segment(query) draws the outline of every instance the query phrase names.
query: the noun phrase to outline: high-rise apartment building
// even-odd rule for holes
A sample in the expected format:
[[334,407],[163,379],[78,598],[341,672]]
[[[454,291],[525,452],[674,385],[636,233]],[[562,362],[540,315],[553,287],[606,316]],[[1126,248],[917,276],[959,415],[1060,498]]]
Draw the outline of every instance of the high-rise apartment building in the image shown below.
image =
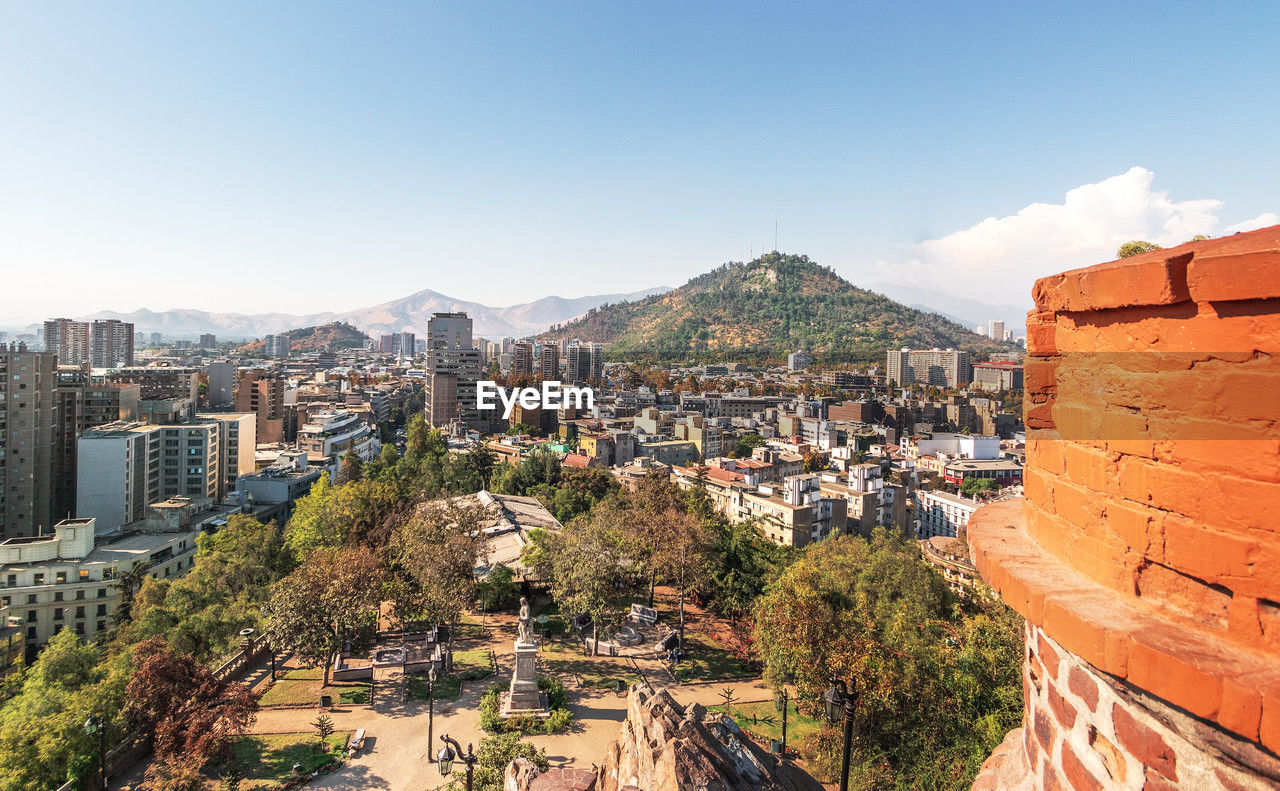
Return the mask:
[[209,363],[206,367],[208,382],[207,400],[209,405],[215,407],[227,406],[233,403],[236,383],[237,363],[230,360],[217,360]]
[[256,440],[257,444],[284,442],[284,381],[279,375],[265,369],[247,369],[240,372],[234,396],[234,411],[240,413],[252,413],[256,415]]
[[905,347],[900,349],[892,349],[887,352],[886,378],[901,387],[915,384],[938,387],[963,387],[972,380],[972,366],[967,352],[951,349],[913,350]]
[[134,325],[113,319],[92,321],[90,329],[90,362],[94,368],[115,368],[134,365]]
[[602,343],[586,343],[575,341],[568,344],[565,351],[565,374],[566,378],[576,382],[599,381],[603,379],[604,348]]
[[76,321],[65,318],[57,318],[44,321],[44,351],[57,355],[59,364],[68,365],[80,365],[89,361],[91,344],[90,326],[89,322]]
[[1003,320],[989,320],[989,337],[998,341],[1003,341],[1005,338],[1005,324]]
[[435,313],[428,323],[427,375],[427,419],[433,427],[447,426],[456,421],[463,427],[487,428],[488,415],[482,416],[477,408],[476,384],[480,378],[482,370],[481,352],[474,348],[472,337],[472,320],[464,313]]
[[287,358],[291,351],[291,342],[287,335],[283,334],[277,335],[266,335],[264,338],[264,355],[270,357]]
[[534,345],[532,341],[526,340],[515,341],[512,351],[511,374],[515,376],[532,376],[534,367]]
[[560,375],[560,358],[559,347],[554,343],[546,343],[541,347],[539,363],[540,367],[540,375],[542,379],[551,380],[558,379]]
[[37,535],[39,530],[52,527],[53,484],[58,456],[58,407],[56,354],[49,352],[29,352],[23,343],[0,347],[0,536],[7,538]]
[[217,347],[217,340],[215,334],[200,334],[199,346],[204,349],[213,349]]

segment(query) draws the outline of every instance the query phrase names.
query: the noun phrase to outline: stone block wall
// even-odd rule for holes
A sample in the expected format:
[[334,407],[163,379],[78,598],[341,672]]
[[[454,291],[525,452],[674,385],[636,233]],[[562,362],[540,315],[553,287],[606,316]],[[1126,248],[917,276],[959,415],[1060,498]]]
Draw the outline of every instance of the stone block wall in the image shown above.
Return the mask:
[[[1280,782],[1274,757],[1280,749],[1280,226],[1199,242],[1041,279],[1035,286],[1036,309],[1029,314],[1025,417],[1029,433],[1024,500],[990,505],[974,514],[968,533],[975,564],[984,577],[1030,624],[1027,713],[1020,751],[1007,742],[1000,751],[1007,768],[1022,760],[1033,787],[1055,788],[1050,778],[1068,780],[1066,787],[1248,787],[1251,782]],[[1162,739],[1168,766],[1151,758],[1120,723],[1144,723]],[[1099,689],[1094,707],[1070,686],[1074,678],[1080,690]],[[1010,774],[993,787],[1013,787]]]

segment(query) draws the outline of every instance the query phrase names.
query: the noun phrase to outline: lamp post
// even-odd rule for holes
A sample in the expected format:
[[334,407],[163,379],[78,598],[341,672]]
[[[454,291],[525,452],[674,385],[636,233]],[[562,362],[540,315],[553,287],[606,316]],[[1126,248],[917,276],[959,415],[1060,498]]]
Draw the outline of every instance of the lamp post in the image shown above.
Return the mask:
[[102,791],[108,791],[108,781],[106,763],[106,747],[105,743],[106,729],[100,717],[96,714],[90,714],[84,725],[85,734],[92,737],[97,733],[98,739],[100,775]]
[[781,756],[786,757],[787,725],[787,721],[788,705],[789,699],[787,690],[784,685],[781,691],[781,698],[775,702],[775,706],[780,710],[782,715],[781,728]]
[[472,745],[468,743],[467,752],[464,754],[459,743],[447,734],[442,734],[441,739],[444,744],[437,755],[439,772],[443,778],[451,775],[453,762],[456,757],[464,762],[466,769],[466,791],[472,791],[473,768],[477,759],[472,750]]
[[434,665],[429,669],[428,676],[429,719],[428,728],[428,762],[434,760],[430,746],[433,742],[434,696],[434,686],[437,675]]
[[855,687],[852,678],[847,686],[843,679],[833,679],[833,685],[824,696],[827,721],[831,726],[843,721],[843,752],[839,787],[840,791],[848,791],[848,785],[852,742],[853,722],[855,711]]

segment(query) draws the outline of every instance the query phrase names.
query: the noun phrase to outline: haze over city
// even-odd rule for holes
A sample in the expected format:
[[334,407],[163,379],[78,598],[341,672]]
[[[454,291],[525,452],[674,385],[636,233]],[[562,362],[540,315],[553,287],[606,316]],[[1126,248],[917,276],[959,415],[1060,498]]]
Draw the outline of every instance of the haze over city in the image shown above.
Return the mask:
[[[127,7],[7,4],[0,35],[0,258],[11,286],[0,299],[0,324],[134,308],[301,313],[353,310],[425,288],[492,306],[677,284],[720,263],[774,248],[807,254],[860,285],[944,281],[955,295],[1026,308],[1033,277],[1104,259],[1128,237],[1172,244],[1198,233],[1217,235],[1274,223],[1275,103],[1256,103],[1254,85],[1275,80],[1280,65],[1262,54],[1275,11],[1263,3],[1204,10],[1183,5],[962,8],[941,2],[880,11],[869,7],[651,4],[623,9],[595,5],[225,4],[180,10],[158,2]],[[200,278],[199,288],[171,289],[173,274]],[[57,277],[59,293],[37,289]],[[1186,57],[1210,47],[1213,59]]]

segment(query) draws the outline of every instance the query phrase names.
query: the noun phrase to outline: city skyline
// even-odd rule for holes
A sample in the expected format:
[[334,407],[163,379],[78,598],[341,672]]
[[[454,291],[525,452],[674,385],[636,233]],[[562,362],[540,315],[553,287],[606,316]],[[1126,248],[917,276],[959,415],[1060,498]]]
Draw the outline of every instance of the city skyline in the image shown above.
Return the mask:
[[[507,306],[551,293],[566,296],[632,290],[640,270],[646,285],[676,285],[727,260],[743,260],[771,247],[807,254],[857,284],[946,282],[958,295],[1027,306],[1033,277],[1104,260],[1127,237],[1171,244],[1198,233],[1217,235],[1276,222],[1267,174],[1280,165],[1265,138],[1276,109],[1244,100],[1279,68],[1263,54],[1267,9],[1236,7],[1208,17],[1190,8],[957,9],[927,5],[883,16],[866,9],[689,9],[662,5],[630,10],[414,7],[225,6],[182,13],[143,3],[126,15],[90,7],[9,7],[0,37],[0,69],[19,78],[1,84],[0,167],[9,188],[0,193],[0,255],[18,299],[0,299],[0,324],[115,310],[187,308],[248,313],[337,311],[426,288],[466,300]],[[1190,68],[1184,54],[1224,39],[1234,44]],[[166,278],[175,272],[206,278],[184,299]]]

